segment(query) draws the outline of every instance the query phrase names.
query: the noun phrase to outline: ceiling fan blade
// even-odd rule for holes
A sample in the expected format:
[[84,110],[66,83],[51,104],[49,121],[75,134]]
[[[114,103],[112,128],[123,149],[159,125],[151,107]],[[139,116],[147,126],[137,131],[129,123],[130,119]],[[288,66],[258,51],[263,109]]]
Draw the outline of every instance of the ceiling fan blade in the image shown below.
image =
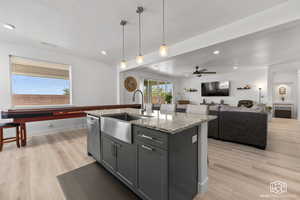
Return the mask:
[[208,70],[206,69],[200,69],[202,70],[198,70],[198,72],[204,72]]
[[203,69],[201,70],[197,70],[194,72],[192,73],[195,74],[201,74],[207,71],[207,69]]
[[201,74],[216,74],[216,72],[201,72]]

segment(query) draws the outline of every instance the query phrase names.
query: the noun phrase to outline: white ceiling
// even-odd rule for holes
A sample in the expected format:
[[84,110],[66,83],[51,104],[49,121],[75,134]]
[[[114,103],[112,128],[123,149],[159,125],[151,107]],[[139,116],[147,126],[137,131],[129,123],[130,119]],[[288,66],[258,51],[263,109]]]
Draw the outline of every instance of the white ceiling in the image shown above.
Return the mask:
[[[97,59],[110,64],[115,64],[120,60],[121,52],[121,28],[119,24],[121,19],[127,19],[129,23],[126,29],[126,47],[128,60],[135,57],[137,50],[137,16],[135,12],[137,5],[142,5],[146,8],[143,18],[143,52],[148,53],[154,51],[159,47],[161,38],[161,0],[152,1],[146,0],[91,0],[87,1],[79,0],[28,0],[24,1],[16,0],[6,0],[0,2],[0,22],[13,24],[17,27],[15,31],[6,30],[0,27],[0,40],[5,41],[41,47],[42,48],[65,52]],[[191,37],[233,22],[262,11],[287,1],[287,0],[193,0],[186,1],[179,0],[167,0],[167,38],[168,44],[173,44]],[[106,50],[109,54],[106,56],[101,55],[101,50]],[[50,43],[56,46],[48,46],[40,44],[42,42]]]
[[[149,71],[154,71],[158,73],[174,76],[188,76],[194,71],[196,66],[220,73],[232,71],[234,66],[238,66],[238,70],[254,68],[271,67],[279,64],[300,61],[300,20],[295,21],[266,30],[225,42],[184,54],[166,60],[162,62],[152,64],[142,69],[138,69],[136,70]],[[214,50],[219,50],[221,54],[217,55],[213,54]]]

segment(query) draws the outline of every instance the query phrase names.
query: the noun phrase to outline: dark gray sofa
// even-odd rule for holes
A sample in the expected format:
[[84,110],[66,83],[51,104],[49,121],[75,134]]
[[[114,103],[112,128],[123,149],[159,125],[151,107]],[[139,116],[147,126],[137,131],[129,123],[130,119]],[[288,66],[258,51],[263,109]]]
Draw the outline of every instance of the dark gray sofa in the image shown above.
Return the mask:
[[220,109],[216,111],[210,111],[210,114],[218,116],[216,120],[209,122],[208,129],[208,136],[211,138],[227,141],[239,143],[253,146],[261,149],[265,149],[267,144],[267,130],[268,120],[267,113],[263,112],[251,112],[229,111],[221,111]]

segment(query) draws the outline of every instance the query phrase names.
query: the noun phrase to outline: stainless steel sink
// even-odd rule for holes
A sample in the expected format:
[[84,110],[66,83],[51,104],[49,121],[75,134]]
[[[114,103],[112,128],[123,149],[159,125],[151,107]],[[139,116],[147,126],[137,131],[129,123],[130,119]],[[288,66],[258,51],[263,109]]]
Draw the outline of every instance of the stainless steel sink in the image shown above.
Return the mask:
[[133,115],[126,113],[121,113],[119,114],[113,114],[105,115],[101,116],[101,132],[102,132],[115,138],[127,143],[132,143],[132,127],[130,121],[141,119],[149,117],[150,116],[139,116]]
[[127,113],[120,113],[120,114],[104,115],[104,117],[108,117],[121,120],[124,121],[129,121],[136,120],[140,119],[140,117],[134,116]]

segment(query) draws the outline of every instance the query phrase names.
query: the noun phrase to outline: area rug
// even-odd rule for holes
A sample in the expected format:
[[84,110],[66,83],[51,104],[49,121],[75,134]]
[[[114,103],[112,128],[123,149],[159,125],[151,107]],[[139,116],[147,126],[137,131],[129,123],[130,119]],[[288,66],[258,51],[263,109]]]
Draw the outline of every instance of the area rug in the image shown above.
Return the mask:
[[67,200],[141,200],[132,191],[116,178],[102,167],[101,165],[95,162],[58,176],[58,180]]

